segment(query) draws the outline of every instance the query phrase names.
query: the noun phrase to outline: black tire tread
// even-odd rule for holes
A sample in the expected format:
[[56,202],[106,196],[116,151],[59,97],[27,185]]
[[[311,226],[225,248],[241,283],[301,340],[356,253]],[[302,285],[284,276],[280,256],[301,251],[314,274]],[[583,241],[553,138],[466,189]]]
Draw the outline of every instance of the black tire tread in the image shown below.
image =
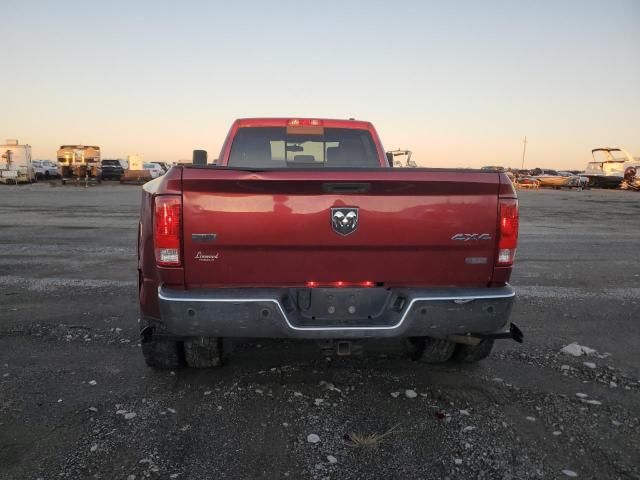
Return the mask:
[[186,364],[190,367],[195,368],[208,368],[221,366],[223,362],[222,347],[222,339],[218,337],[195,337],[184,341],[184,351]]
[[477,345],[457,344],[452,359],[458,362],[465,363],[474,363],[484,359],[491,353],[494,343],[494,339],[486,338],[480,341]]
[[408,339],[407,345],[410,357],[421,362],[431,364],[438,364],[447,362],[453,354],[456,346],[455,343],[445,339],[429,337],[413,337]]
[[142,351],[146,364],[151,367],[161,369],[173,369],[180,368],[183,364],[180,352],[179,342],[157,338],[150,341],[142,342]]

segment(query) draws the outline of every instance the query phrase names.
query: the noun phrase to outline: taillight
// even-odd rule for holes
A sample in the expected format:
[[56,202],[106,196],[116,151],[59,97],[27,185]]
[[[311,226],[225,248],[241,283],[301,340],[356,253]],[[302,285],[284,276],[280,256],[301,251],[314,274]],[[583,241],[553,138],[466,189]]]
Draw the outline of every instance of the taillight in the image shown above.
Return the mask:
[[181,247],[181,197],[176,195],[167,195],[155,197],[155,219],[154,230],[155,256],[157,264],[163,266],[181,266],[181,261],[180,257]]
[[499,199],[499,218],[500,222],[499,229],[498,255],[496,263],[500,266],[507,266],[512,264],[514,260],[517,245],[519,224],[518,199]]

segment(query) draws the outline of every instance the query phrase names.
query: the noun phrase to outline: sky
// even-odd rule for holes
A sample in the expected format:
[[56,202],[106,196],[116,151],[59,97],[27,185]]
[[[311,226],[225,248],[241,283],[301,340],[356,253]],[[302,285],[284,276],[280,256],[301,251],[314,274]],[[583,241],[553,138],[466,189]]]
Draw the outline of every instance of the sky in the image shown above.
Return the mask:
[[34,158],[53,159],[61,144],[92,144],[101,146],[103,158],[125,158],[129,154],[143,154],[146,160],[171,161],[190,158],[192,149],[207,149],[211,158],[216,158],[232,120],[252,116],[355,118],[373,122],[386,149],[410,149],[420,167],[479,167],[484,165],[521,166],[524,135],[528,138],[525,168],[582,169],[590,159],[590,149],[603,146],[621,147],[640,157],[640,0],[486,1],[276,1],[64,1],[0,0],[0,142],[13,137],[32,146]]

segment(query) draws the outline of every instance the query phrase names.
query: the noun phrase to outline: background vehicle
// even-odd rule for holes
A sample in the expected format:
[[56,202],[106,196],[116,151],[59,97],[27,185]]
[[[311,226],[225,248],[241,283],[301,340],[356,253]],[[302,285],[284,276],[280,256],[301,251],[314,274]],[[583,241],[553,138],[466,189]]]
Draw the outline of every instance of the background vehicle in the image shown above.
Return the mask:
[[462,361],[476,361],[488,356],[495,338],[522,338],[518,329],[509,321],[514,291],[508,284],[515,252],[518,226],[518,204],[512,183],[503,173],[462,170],[391,169],[373,125],[359,120],[271,119],[240,119],[232,125],[216,166],[207,165],[205,151],[194,151],[193,165],[180,165],[143,187],[139,242],[139,294],[143,353],[149,366],[173,368],[184,362],[194,367],[216,366],[222,362],[222,337],[282,337],[315,339],[346,355],[359,340],[374,337],[402,337],[412,358],[438,363],[454,357]]
[[567,186],[569,182],[570,174],[568,175],[560,173],[555,170],[535,168],[532,172],[533,177],[537,180],[539,186],[548,187],[553,187],[557,188],[560,187]]
[[[600,188],[618,188],[621,184],[624,178],[625,169],[630,166],[638,162],[626,150],[619,148],[597,148],[592,150],[593,161],[588,163],[584,172],[579,175],[589,178],[589,186]],[[617,153],[622,154],[624,158],[617,158],[613,156]],[[596,157],[596,153],[604,155],[604,159]]]
[[152,163],[157,164],[162,169],[163,173],[166,173],[170,169],[172,165],[166,162],[149,162]]
[[624,179],[621,184],[620,188],[625,190],[629,190],[640,191],[640,177],[637,172],[640,172],[640,161],[627,166],[625,169]]
[[[386,154],[388,163],[390,167],[405,168],[403,167],[412,168],[417,168],[417,164],[411,159],[412,151],[399,149],[397,150],[387,151]],[[404,157],[405,160],[404,163],[397,157]]]
[[558,171],[558,175],[566,177],[566,181],[563,186],[581,189],[588,188],[589,182],[588,177],[580,176],[573,172],[569,171]]
[[485,166],[480,169],[484,171],[504,172],[511,181],[514,182],[516,178],[514,172],[509,169],[505,169],[504,167],[500,166]]
[[152,179],[154,179],[160,176],[164,175],[165,171],[163,169],[159,164],[151,162],[147,162],[143,164],[143,169],[149,171],[150,175],[151,175]]
[[559,176],[557,171],[555,170],[549,169],[535,168],[531,171],[531,175],[536,176],[540,176],[544,175],[549,176]]
[[31,146],[27,144],[23,145],[19,144],[17,139],[7,140],[4,145],[0,145],[0,182],[16,184],[17,183],[30,183],[35,181],[35,173],[32,165],[31,150]]
[[133,184],[137,184],[141,185],[157,177],[153,177],[150,170],[155,168],[145,169],[145,165],[150,162],[145,162],[142,154],[132,154],[127,156],[127,167],[124,173],[120,179],[120,183]]
[[70,145],[62,145],[57,152],[57,158],[60,169],[60,173],[62,177],[76,177],[83,178],[87,175],[92,178],[101,178],[101,169],[100,146]]
[[118,159],[105,159],[101,161],[102,175],[102,179],[116,180],[120,180],[126,169],[123,161]]
[[34,169],[35,175],[37,179],[44,179],[57,178],[59,175],[59,171],[58,167],[54,162],[47,160],[33,160],[32,163]]

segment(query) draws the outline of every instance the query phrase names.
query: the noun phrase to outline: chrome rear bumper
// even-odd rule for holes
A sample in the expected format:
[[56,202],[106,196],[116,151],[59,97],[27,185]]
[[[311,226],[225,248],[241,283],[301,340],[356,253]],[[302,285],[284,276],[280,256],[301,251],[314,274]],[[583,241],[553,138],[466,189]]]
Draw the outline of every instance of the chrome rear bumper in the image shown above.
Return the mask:
[[153,320],[154,334],[182,337],[197,336],[290,338],[358,338],[490,334],[508,329],[515,292],[510,286],[496,288],[472,289],[397,289],[369,288],[347,289],[250,289],[174,290],[160,287],[158,293],[162,318]]

